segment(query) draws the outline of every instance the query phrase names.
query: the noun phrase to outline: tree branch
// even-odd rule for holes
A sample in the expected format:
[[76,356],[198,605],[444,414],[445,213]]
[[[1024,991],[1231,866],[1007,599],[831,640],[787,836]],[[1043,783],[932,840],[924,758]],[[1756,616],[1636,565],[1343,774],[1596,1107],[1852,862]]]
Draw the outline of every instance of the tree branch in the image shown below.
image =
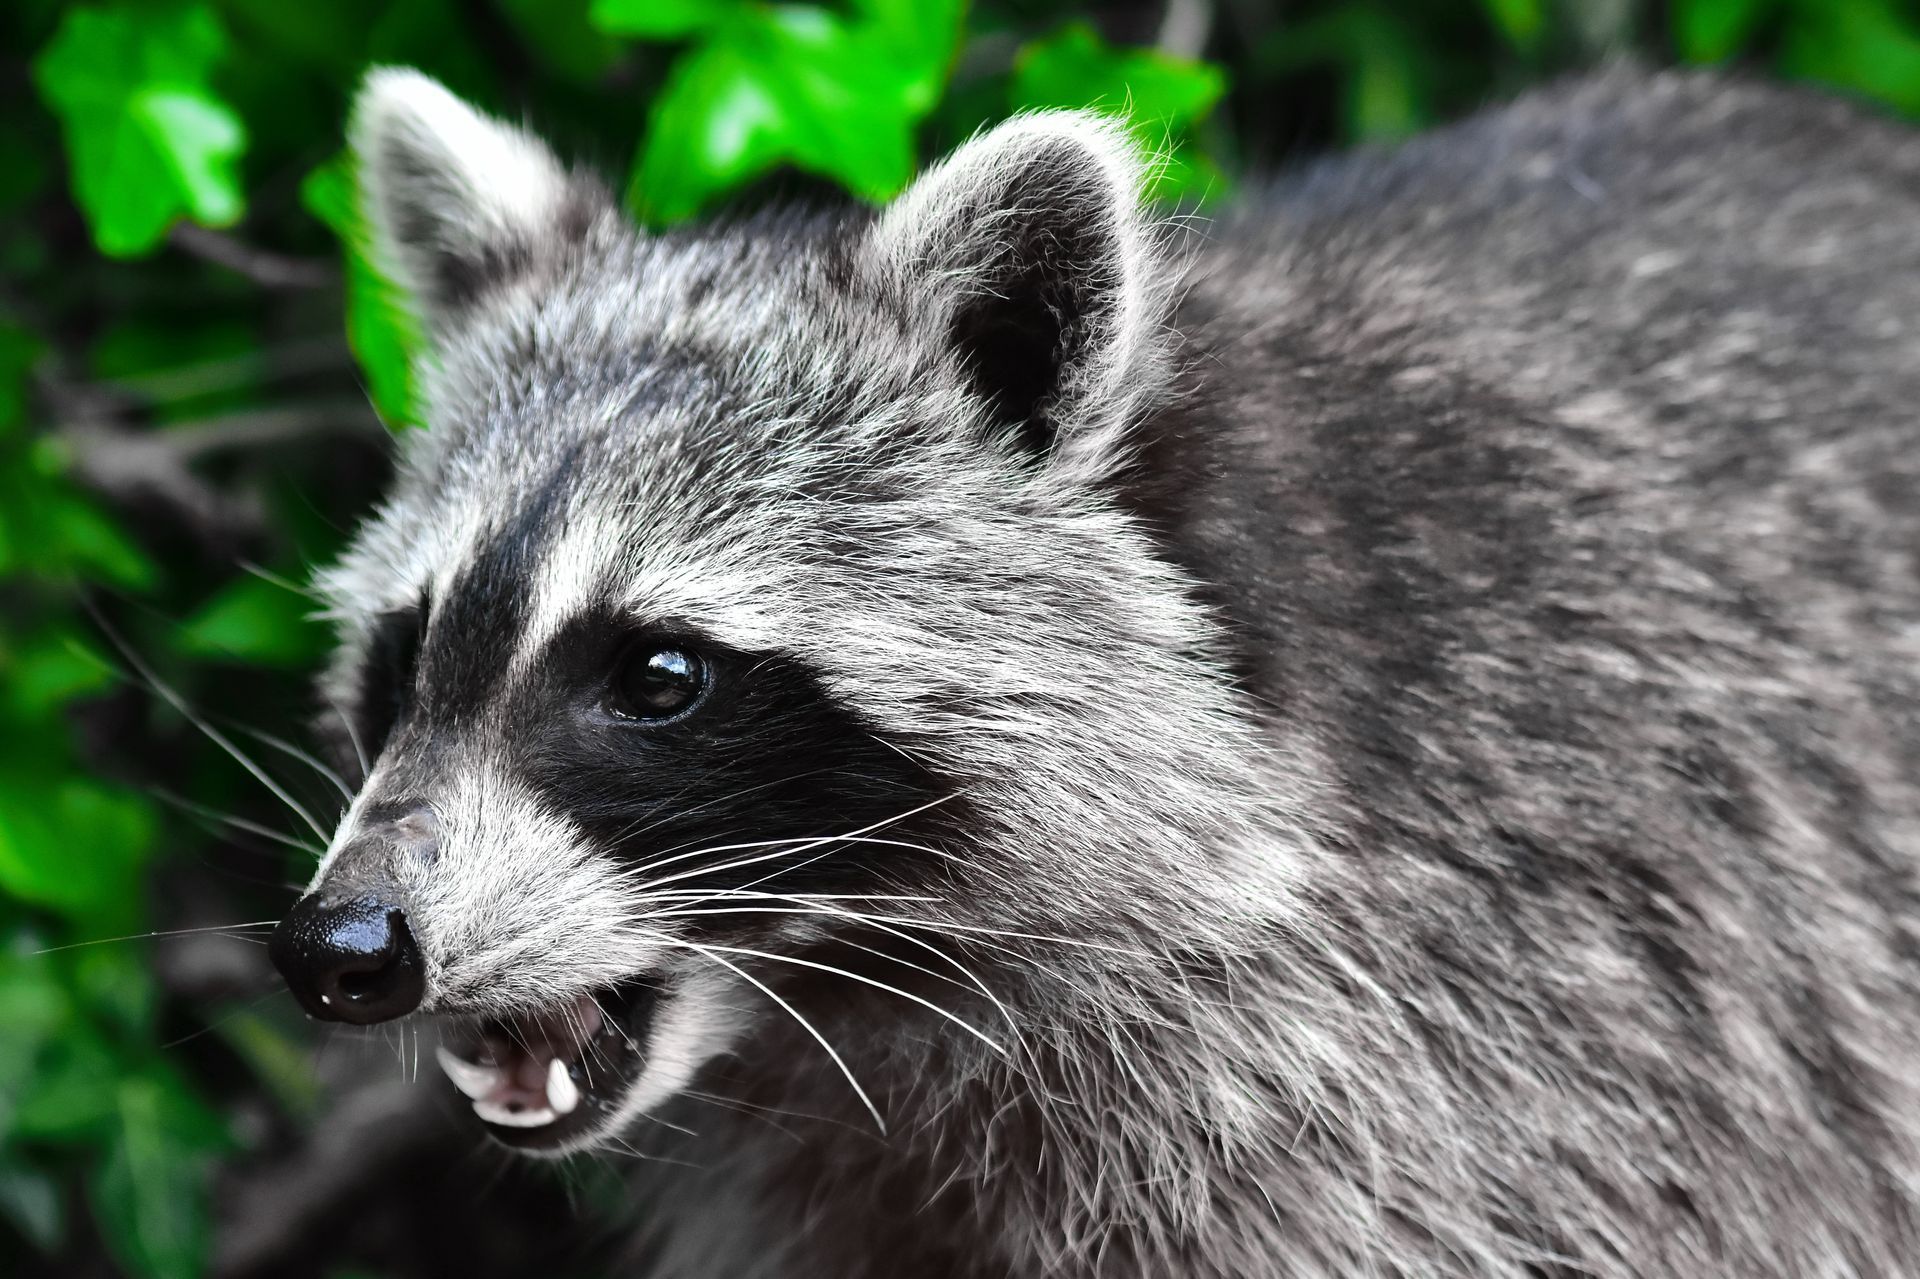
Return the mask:
[[1169,0],[1155,44],[1161,52],[1187,59],[1197,59],[1202,55],[1210,34],[1214,15],[1212,0]]
[[316,259],[299,258],[280,254],[251,245],[225,233],[183,221],[172,228],[168,238],[174,246],[194,256],[237,272],[267,289],[314,289],[331,287],[338,282],[339,273],[331,263]]
[[269,449],[316,438],[384,435],[384,429],[363,400],[343,399],[235,413],[173,426],[133,429],[91,414],[68,422],[54,433],[54,439],[68,454],[75,477],[117,504],[157,499],[176,512],[205,539],[215,541],[220,530],[233,528],[242,508],[192,468],[197,461],[226,452]]

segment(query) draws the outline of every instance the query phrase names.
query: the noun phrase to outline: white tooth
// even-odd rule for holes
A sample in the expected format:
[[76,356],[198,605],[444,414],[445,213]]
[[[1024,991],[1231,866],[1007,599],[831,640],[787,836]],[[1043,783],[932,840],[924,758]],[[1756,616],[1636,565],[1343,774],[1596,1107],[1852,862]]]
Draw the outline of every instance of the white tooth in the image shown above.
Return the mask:
[[553,1110],[545,1107],[532,1110],[512,1110],[493,1102],[477,1099],[472,1102],[473,1109],[477,1116],[487,1122],[502,1126],[522,1128],[533,1128],[551,1124],[558,1117]]
[[579,1090],[572,1080],[565,1062],[556,1056],[551,1062],[549,1068],[546,1095],[549,1106],[559,1115],[567,1115],[575,1109],[580,1099]]
[[497,1068],[466,1061],[443,1046],[437,1046],[436,1059],[444,1072],[459,1090],[470,1099],[477,1101],[492,1092],[502,1080],[502,1072]]

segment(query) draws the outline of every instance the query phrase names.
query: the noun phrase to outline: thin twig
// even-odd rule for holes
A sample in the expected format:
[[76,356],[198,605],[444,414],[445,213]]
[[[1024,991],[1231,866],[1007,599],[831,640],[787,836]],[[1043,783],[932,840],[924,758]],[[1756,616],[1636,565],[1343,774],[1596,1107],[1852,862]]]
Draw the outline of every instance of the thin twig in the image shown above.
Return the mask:
[[349,347],[343,335],[330,333],[231,355],[145,372],[113,375],[110,385],[117,391],[153,403],[172,403],[282,380],[329,373],[346,374],[353,368]]
[[161,428],[131,429],[96,418],[70,421],[58,429],[54,438],[70,459],[74,476],[118,504],[141,497],[158,498],[203,531],[227,526],[235,512],[234,502],[192,469],[197,461],[223,453],[266,450],[319,438],[346,437],[377,438],[384,430],[364,402],[350,397],[313,403],[244,411]]
[[1156,40],[1156,45],[1161,52],[1186,59],[1197,59],[1203,52],[1210,34],[1214,16],[1212,0],[1169,0]]
[[339,273],[333,264],[322,260],[292,257],[254,246],[225,233],[182,221],[175,225],[168,237],[173,245],[191,255],[235,271],[265,288],[278,289],[316,289],[332,287],[338,283]]
[[312,439],[344,435],[376,438],[383,432],[378,420],[361,398],[341,397],[313,402],[247,410],[149,429],[135,430],[94,422],[73,422],[61,427],[57,435],[72,451],[77,460],[89,450],[109,447],[120,454],[145,450],[152,454],[164,454],[183,464],[232,451],[254,451]]

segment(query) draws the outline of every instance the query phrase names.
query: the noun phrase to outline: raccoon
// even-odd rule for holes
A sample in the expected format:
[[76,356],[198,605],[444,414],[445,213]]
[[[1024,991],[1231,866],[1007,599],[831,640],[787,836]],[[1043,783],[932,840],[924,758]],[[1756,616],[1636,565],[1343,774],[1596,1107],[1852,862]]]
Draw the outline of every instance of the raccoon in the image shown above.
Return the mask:
[[351,125],[376,251],[424,317],[427,427],[404,437],[393,494],[323,580],[340,644],[321,684],[338,746],[365,777],[309,889],[274,934],[272,955],[309,1014],[361,1025],[418,1014],[440,1030],[439,1062],[487,1134],[534,1155],[634,1154],[632,1276],[1887,1276],[1920,1262],[1920,138],[1811,91],[1622,68],[1563,84],[1400,147],[1330,161],[1251,195],[1202,235],[1156,220],[1141,197],[1152,168],[1124,129],[1089,113],[1026,114],[974,137],[884,209],[777,207],[657,235],[630,227],[599,182],[410,70],[373,72]]

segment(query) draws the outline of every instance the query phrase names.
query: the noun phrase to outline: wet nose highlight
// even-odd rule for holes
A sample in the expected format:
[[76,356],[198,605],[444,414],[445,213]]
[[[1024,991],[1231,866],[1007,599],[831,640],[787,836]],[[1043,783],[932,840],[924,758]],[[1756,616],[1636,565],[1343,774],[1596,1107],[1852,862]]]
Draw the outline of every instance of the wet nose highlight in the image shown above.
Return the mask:
[[303,1007],[316,1018],[364,1025],[388,1021],[416,1010],[423,996],[425,983],[422,960],[401,907],[378,895],[361,895],[337,902],[317,892],[302,898],[273,932],[269,948],[270,957]]

